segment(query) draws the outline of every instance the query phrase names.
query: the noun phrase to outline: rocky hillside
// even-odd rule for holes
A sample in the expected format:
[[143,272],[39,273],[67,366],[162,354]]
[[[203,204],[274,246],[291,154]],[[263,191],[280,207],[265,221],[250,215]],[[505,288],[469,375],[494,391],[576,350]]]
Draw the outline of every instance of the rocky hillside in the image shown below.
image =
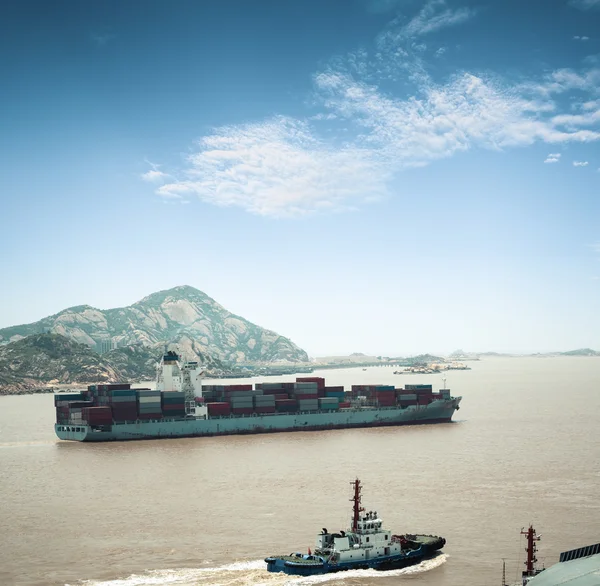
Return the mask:
[[[160,359],[163,348],[162,344],[151,347],[141,345],[124,347],[100,355],[84,344],[80,344],[58,334],[36,334],[0,347],[0,394],[28,391],[50,385],[58,386],[75,383],[85,384],[103,382],[154,380],[156,376],[156,363]],[[218,374],[222,369],[222,364],[207,356],[203,363],[208,365],[207,372]]]
[[118,348],[135,345],[153,346],[168,343],[178,343],[188,358],[192,358],[191,351],[200,359],[205,357],[228,363],[253,362],[263,363],[282,362],[303,362],[308,360],[307,354],[288,339],[272,331],[264,329],[228,311],[203,292],[188,286],[180,286],[172,289],[155,293],[128,307],[105,310],[101,310],[85,305],[70,308],[34,323],[0,329],[0,344],[16,341],[33,334],[55,333],[99,351],[106,345],[116,344]]
[[61,384],[77,382],[119,380],[120,376],[108,361],[86,346],[72,341],[62,336],[53,334],[32,335],[19,341],[0,347],[0,392],[5,392],[9,389],[31,389],[51,383]]

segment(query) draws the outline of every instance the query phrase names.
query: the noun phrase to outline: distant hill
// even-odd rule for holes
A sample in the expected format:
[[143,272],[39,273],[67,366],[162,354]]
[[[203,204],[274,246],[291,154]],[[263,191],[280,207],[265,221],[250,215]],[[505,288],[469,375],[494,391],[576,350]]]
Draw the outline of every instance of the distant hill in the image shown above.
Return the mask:
[[50,333],[58,334],[98,351],[103,351],[112,347],[141,346],[153,347],[158,344],[177,343],[188,358],[210,357],[221,362],[236,363],[249,362],[262,363],[285,362],[308,362],[308,354],[288,339],[272,331],[264,329],[228,311],[203,292],[188,286],[179,286],[152,294],[128,307],[104,310],[97,309],[87,305],[72,307],[34,323],[0,329],[0,344],[17,341],[33,334]]
[[600,352],[595,351],[589,348],[585,348],[583,349],[579,349],[560,353],[561,355],[566,356],[600,356]]
[[[160,359],[163,350],[161,345],[150,347],[139,345],[115,349],[105,354],[100,355],[84,344],[77,343],[59,334],[36,334],[0,347],[0,394],[35,389],[49,384],[57,386],[75,383],[82,383],[152,380],[156,377],[156,364]],[[207,356],[203,362],[208,366],[207,371],[219,372],[224,365]]]

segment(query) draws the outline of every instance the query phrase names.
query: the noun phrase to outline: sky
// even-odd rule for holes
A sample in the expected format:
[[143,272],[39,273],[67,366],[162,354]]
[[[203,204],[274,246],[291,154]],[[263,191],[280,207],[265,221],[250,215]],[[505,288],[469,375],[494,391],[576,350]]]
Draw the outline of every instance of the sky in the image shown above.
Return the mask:
[[186,284],[202,290],[232,312],[287,337],[314,356],[352,353],[396,355],[454,351],[543,352],[588,347],[600,350],[600,0],[205,0],[201,1],[107,0],[100,2],[15,0],[2,3],[0,143],[0,327],[32,322],[71,306],[85,304],[104,309],[126,306],[154,292]]

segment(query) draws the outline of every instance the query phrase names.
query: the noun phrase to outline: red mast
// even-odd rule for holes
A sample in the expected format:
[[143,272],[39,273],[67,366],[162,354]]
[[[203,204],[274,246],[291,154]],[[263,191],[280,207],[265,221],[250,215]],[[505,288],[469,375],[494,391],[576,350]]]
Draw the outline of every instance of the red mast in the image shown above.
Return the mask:
[[527,536],[527,546],[526,550],[527,554],[527,559],[525,563],[526,569],[523,573],[523,577],[534,576],[539,573],[535,568],[535,563],[537,562],[536,553],[537,550],[536,546],[536,542],[539,541],[541,537],[537,535],[535,529],[530,525],[527,531],[521,530],[521,534]]
[[359,514],[365,509],[360,506],[361,500],[361,495],[360,495],[362,487],[359,479],[357,478],[352,484],[354,488],[354,495],[352,499],[349,499],[354,503],[353,507],[352,528],[352,532],[357,532],[358,528]]

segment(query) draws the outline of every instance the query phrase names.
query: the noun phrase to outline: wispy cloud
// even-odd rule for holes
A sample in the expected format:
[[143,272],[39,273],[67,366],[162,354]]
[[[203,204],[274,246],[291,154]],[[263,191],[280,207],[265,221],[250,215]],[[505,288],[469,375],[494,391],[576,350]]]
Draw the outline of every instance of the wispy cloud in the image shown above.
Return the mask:
[[586,41],[590,40],[588,36],[578,36],[578,35],[573,37],[573,40]]
[[146,173],[141,174],[141,178],[145,181],[151,182],[155,182],[164,181],[169,175],[159,170],[153,170],[155,169],[147,171]]
[[[196,196],[215,205],[240,207],[254,214],[276,217],[297,216],[323,211],[347,210],[391,195],[388,188],[391,179],[406,168],[425,166],[455,153],[480,148],[500,150],[540,143],[555,145],[600,141],[600,103],[598,91],[600,69],[561,69],[524,84],[513,85],[498,77],[462,72],[440,82],[434,81],[413,39],[469,19],[473,11],[448,9],[442,0],[436,0],[427,4],[408,24],[397,21],[376,38],[374,53],[363,49],[338,60],[314,76],[313,112],[304,119],[276,116],[260,122],[216,128],[198,141],[183,168],[156,190],[159,197],[174,200]],[[396,78],[414,83],[415,92],[401,98],[383,90],[380,82],[393,83]],[[575,113],[556,97],[571,96],[570,92],[577,92]],[[147,180],[164,179],[165,175],[154,165]],[[544,163],[559,163],[561,153],[549,154]]]
[[554,154],[549,154],[545,160],[544,159],[544,163],[555,163],[559,162],[561,155],[560,153],[556,153]]
[[162,185],[158,190],[159,195],[171,198],[194,194],[206,201],[223,206],[239,206],[253,213],[277,217],[302,215],[316,210],[351,209],[352,202],[379,199],[386,194],[387,171],[372,151],[351,145],[335,148],[316,137],[308,123],[284,117],[277,117],[264,123],[220,128],[215,133],[200,140],[197,153],[188,158],[187,180]]
[[570,5],[581,10],[588,10],[596,8],[600,8],[600,0],[570,0],[569,5]]
[[584,167],[588,166],[589,162],[587,161],[573,161],[573,166],[578,167]]
[[399,34],[405,38],[411,38],[431,33],[440,29],[460,24],[472,18],[476,14],[475,10],[464,7],[456,9],[447,8],[445,0],[430,0],[410,22],[400,29]]

